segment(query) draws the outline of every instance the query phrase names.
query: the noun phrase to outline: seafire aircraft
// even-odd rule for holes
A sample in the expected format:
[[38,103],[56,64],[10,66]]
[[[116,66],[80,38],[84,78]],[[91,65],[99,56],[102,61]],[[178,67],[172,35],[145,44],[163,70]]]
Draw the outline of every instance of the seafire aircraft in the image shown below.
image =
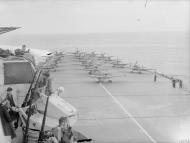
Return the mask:
[[105,64],[106,63],[112,62],[115,61],[111,58],[114,56],[106,56],[104,59]]
[[112,75],[111,73],[105,72],[98,70],[97,72],[91,73],[90,77],[95,78],[97,81],[97,83],[101,83],[106,82],[112,83],[112,78],[116,77],[120,77],[124,75]]
[[111,64],[115,64],[122,63],[122,61],[118,59],[118,56],[115,60],[114,58],[112,62],[111,63]]
[[85,62],[81,62],[83,63],[81,64],[84,68],[86,70],[94,68],[95,66],[99,66],[97,67],[101,66],[101,63],[97,62],[94,60],[89,60]]
[[100,69],[99,71],[98,66],[94,66],[93,68],[87,70],[89,75],[100,73]]
[[121,63],[115,63],[111,66],[113,67],[118,68],[124,68],[129,64]]
[[100,53],[102,54],[97,54],[96,57],[96,59],[106,63],[107,62],[111,62],[115,60],[110,59],[114,56],[109,56],[104,53]]
[[139,65],[137,61],[136,61],[134,65],[130,65],[131,72],[130,70],[131,73],[136,73],[141,74],[146,71],[146,72],[155,71],[155,69],[147,68],[146,69],[143,65],[141,66]]
[[96,65],[91,67],[90,67],[87,69],[84,70],[89,72],[88,73],[89,75],[93,75],[100,74],[102,70],[103,71],[104,70],[105,72],[105,69],[100,68],[102,69],[99,68],[101,67]]
[[120,68],[124,68],[129,64],[122,63],[122,61],[121,61],[117,58],[114,62],[110,63],[112,64],[112,67]]
[[102,83],[107,81],[108,82],[112,82],[111,78],[115,77],[108,73],[97,72],[99,73],[91,74],[90,77],[97,79],[97,83]]
[[78,47],[75,52],[69,52],[66,54],[77,55],[82,52],[78,50]]
[[72,55],[76,58],[74,59],[80,60],[84,58],[85,58],[86,54],[86,52],[79,51],[78,49],[74,52],[69,52],[66,54]]
[[102,53],[96,57],[99,59],[104,59],[106,57],[105,54],[106,53]]
[[81,62],[81,65],[86,69],[90,68],[95,65],[93,60],[85,60]]
[[95,66],[100,66],[101,64],[101,62],[100,61],[96,61],[98,60],[93,57],[90,57],[86,56],[84,57],[78,61],[82,63],[80,64],[86,68],[84,69],[88,69],[91,68]]

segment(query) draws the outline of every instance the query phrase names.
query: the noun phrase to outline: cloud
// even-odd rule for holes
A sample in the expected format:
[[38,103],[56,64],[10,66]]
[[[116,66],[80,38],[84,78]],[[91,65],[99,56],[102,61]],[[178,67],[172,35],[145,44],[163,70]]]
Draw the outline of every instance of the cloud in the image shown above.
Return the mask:
[[184,31],[189,29],[189,10],[190,8],[187,1],[183,1],[171,0],[154,0],[148,1],[147,8],[144,7],[145,1],[143,0],[130,0],[126,1],[120,0],[65,0],[34,1],[26,1],[18,0],[15,2],[3,2],[4,6],[5,6],[2,10],[3,15],[1,15],[0,24],[6,26],[19,26],[23,27],[19,32],[28,33],[78,33],[117,32],[122,32],[155,31]]

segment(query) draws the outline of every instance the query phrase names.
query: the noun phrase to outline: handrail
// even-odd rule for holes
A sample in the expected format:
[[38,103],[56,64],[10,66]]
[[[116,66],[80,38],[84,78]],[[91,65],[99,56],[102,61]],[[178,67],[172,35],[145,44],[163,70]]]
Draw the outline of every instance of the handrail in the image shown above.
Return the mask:
[[39,136],[38,141],[39,142],[43,141],[44,135],[44,130],[46,119],[47,112],[49,101],[49,97],[51,93],[48,92],[47,98],[46,101],[45,109],[43,118],[42,123],[42,124]]
[[[30,99],[32,98],[29,99],[29,97],[31,94],[35,94],[32,92],[32,89],[36,90],[37,84],[37,83],[41,74],[42,70],[40,70],[36,80],[36,83],[35,80],[35,78],[36,76],[34,76],[33,80],[34,79],[30,86],[30,87],[27,94],[24,103],[23,101],[23,106],[29,105],[29,109],[26,125],[26,129],[24,135],[23,143],[27,143],[28,141],[28,130],[30,122],[30,118],[32,113],[31,111],[32,103]],[[34,81],[35,83],[34,88],[33,88],[32,87],[34,83]],[[37,75],[38,71],[37,71],[36,75]]]
[[[41,74],[42,70],[38,71],[40,70],[37,70],[34,75],[33,79],[31,83],[27,93],[22,105],[22,107],[25,107],[26,106],[29,99],[30,94],[32,87],[34,84],[36,77],[37,76],[37,78],[36,82],[37,84],[37,80],[38,81]],[[36,86],[36,84],[34,85]],[[37,75],[38,74],[38,77]]]

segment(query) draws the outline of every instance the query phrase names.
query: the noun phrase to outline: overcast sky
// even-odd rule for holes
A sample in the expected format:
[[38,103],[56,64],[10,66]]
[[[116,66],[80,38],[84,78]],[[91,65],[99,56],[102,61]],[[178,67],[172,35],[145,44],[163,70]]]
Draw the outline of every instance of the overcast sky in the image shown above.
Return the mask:
[[26,1],[22,0],[0,0],[0,26],[18,26],[23,28],[17,31],[24,33],[89,33],[122,32],[142,32],[147,31],[151,32],[160,31],[185,31],[189,30],[190,4],[190,0],[148,0],[147,6],[145,7],[146,0],[41,0],[37,1],[37,0]]

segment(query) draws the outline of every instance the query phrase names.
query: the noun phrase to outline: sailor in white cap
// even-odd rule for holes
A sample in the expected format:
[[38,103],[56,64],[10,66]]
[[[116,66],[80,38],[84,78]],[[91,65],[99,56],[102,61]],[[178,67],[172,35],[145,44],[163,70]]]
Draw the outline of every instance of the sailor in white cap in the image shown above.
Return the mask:
[[64,87],[60,87],[56,89],[58,90],[55,91],[55,95],[59,95],[58,96],[64,92]]

